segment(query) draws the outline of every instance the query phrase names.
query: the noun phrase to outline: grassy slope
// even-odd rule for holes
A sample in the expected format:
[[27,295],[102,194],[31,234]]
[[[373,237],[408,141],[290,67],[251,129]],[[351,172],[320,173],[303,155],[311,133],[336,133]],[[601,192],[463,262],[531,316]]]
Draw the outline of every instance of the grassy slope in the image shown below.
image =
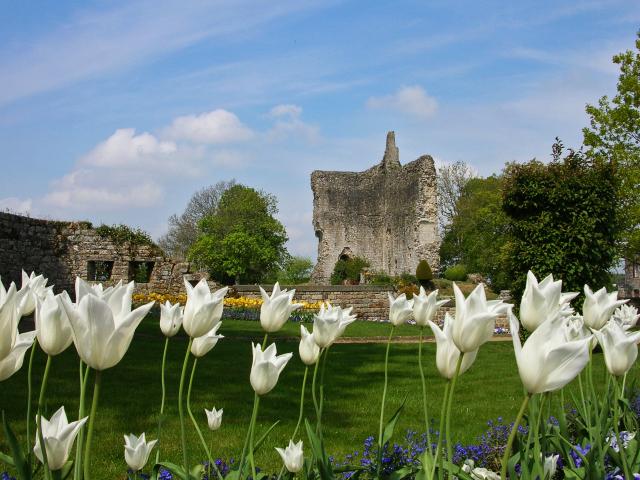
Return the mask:
[[[157,414],[160,402],[160,365],[164,338],[157,332],[157,318],[151,317],[145,320],[127,355],[119,365],[104,372],[102,392],[96,427],[94,458],[96,479],[124,478],[123,434],[147,432],[149,438],[156,438]],[[326,376],[325,437],[328,451],[338,456],[361,448],[364,437],[377,433],[383,374],[384,344],[360,344],[356,345],[336,345],[331,348]],[[251,411],[253,392],[248,381],[251,359],[249,341],[240,337],[261,335],[258,322],[225,321],[220,332],[228,336],[199,362],[193,393],[193,408],[209,440],[203,408],[224,407],[223,427],[212,437],[216,457],[239,456]],[[500,342],[484,345],[472,369],[463,376],[456,392],[452,425],[457,440],[471,441],[486,428],[486,420],[502,416],[509,420],[514,417],[522,395],[511,343]],[[275,389],[261,401],[259,428],[263,429],[279,418],[281,422],[257,456],[257,463],[271,470],[279,468],[279,458],[272,447],[286,445],[297,420],[299,396],[304,367],[295,353]],[[417,368],[417,345],[393,345],[391,350],[390,375],[387,410],[389,416],[407,395],[407,403],[397,430],[399,437],[408,428],[420,430],[422,426],[421,390]],[[178,337],[170,340],[167,381],[168,415],[162,438],[162,458],[180,462],[177,387],[186,342],[185,338]],[[71,418],[77,412],[78,382],[78,360],[73,347],[52,362],[47,409],[49,414],[64,403]],[[20,435],[24,435],[24,423],[26,388],[26,361],[23,370],[1,385],[0,405]],[[435,344],[425,346],[430,415],[438,417],[444,383],[435,370]],[[357,323],[347,329],[347,335],[385,335],[389,326]],[[193,428],[189,423],[188,431],[192,460],[203,459]],[[34,390],[38,391],[44,359],[42,352],[37,351],[34,373]],[[279,353],[298,350],[296,342],[279,342]],[[602,384],[601,355],[596,355],[596,382]],[[290,324],[285,327],[285,335],[295,335],[300,326]],[[307,415],[313,417],[310,394],[307,398]],[[402,333],[415,334],[415,327],[406,327]],[[636,365],[632,378],[640,377]],[[0,448],[6,452],[6,445],[0,439]]]

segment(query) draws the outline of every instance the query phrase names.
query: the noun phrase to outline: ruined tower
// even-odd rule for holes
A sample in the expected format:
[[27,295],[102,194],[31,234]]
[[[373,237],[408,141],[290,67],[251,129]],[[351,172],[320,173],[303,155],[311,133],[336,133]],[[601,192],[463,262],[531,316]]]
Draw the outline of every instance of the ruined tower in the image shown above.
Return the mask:
[[328,282],[336,261],[342,256],[358,256],[366,258],[370,263],[369,271],[386,273],[393,276],[405,273],[414,273],[420,260],[426,259],[434,271],[439,267],[438,251],[436,174],[432,156],[425,155],[403,166],[399,160],[399,151],[395,144],[395,132],[388,132],[385,153],[380,163],[363,172],[348,172],[314,171],[311,176],[311,185],[314,197],[313,225],[318,241],[318,259],[311,279],[317,283]]

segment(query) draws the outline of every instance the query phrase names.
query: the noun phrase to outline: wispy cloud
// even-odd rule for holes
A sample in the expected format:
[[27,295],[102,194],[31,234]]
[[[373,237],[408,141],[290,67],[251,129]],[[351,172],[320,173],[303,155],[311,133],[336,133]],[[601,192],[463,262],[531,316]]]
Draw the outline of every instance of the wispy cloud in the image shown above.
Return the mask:
[[437,111],[438,104],[435,98],[428,95],[421,86],[415,85],[413,86],[403,86],[396,92],[390,95],[378,97],[370,97],[367,101],[367,107],[374,109],[387,109],[410,115],[417,117],[426,118],[432,117]]

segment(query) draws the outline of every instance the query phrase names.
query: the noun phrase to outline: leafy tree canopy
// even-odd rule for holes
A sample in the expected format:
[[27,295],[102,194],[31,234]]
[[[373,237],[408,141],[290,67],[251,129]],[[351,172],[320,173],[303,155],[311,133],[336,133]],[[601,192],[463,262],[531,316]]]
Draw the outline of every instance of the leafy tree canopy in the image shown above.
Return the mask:
[[214,213],[205,216],[198,225],[201,233],[189,251],[188,256],[198,267],[206,268],[214,279],[224,283],[256,283],[273,274],[275,270],[279,269],[288,256],[285,246],[287,239],[285,228],[274,216],[277,212],[277,200],[273,195],[241,185],[233,185],[222,193]]

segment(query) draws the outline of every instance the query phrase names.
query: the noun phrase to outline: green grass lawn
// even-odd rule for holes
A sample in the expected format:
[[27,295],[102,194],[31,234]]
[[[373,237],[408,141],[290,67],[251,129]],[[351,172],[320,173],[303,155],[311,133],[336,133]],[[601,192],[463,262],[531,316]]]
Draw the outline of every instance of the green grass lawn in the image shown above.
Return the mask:
[[[123,362],[104,372],[95,436],[93,471],[96,479],[123,479],[126,466],[123,456],[123,434],[147,432],[148,438],[156,438],[157,418],[161,398],[160,367],[164,340],[157,325],[157,317],[151,316],[143,322]],[[326,397],[324,419],[327,450],[338,457],[355,450],[362,450],[362,441],[369,435],[377,435],[383,376],[384,343],[333,345],[329,354],[325,382]],[[222,428],[213,434],[214,455],[221,458],[238,457],[251,414],[253,392],[249,383],[251,352],[248,337],[263,338],[258,322],[227,320],[219,331],[226,336],[210,353],[199,361],[192,397],[192,406],[209,440],[203,408],[224,408]],[[514,418],[523,395],[510,342],[492,342],[482,347],[474,365],[459,381],[453,408],[452,426],[456,440],[470,442],[485,430],[487,420],[502,416],[509,421]],[[297,420],[300,390],[304,368],[297,355],[297,342],[282,339],[299,335],[299,324],[287,324],[283,331],[273,336],[280,337],[278,352],[294,351],[294,356],[284,371],[276,388],[260,401],[259,431],[263,431],[277,419],[281,421],[257,456],[257,463],[270,471],[279,469],[280,459],[273,447],[286,445]],[[408,429],[423,430],[421,386],[417,369],[417,344],[398,344],[391,347],[389,385],[387,411],[389,416],[406,396],[408,401],[396,431],[399,438]],[[170,340],[167,373],[167,419],[161,439],[162,458],[179,463],[181,457],[177,397],[177,385],[187,342],[185,337],[177,337]],[[53,361],[48,390],[47,412],[51,413],[64,404],[70,417],[75,418],[78,406],[78,357],[72,347]],[[0,385],[0,408],[4,409],[15,430],[24,440],[24,426],[27,366],[27,360],[21,371]],[[435,344],[426,344],[425,351],[430,415],[438,418],[444,383],[435,369]],[[358,322],[347,328],[346,336],[384,336],[388,331],[389,325]],[[192,463],[205,458],[190,422],[187,427]],[[38,350],[34,372],[34,398],[38,391],[45,358]],[[601,355],[595,354],[596,383],[601,384],[604,377]],[[398,330],[401,335],[416,335],[416,327],[407,326]],[[312,402],[308,395],[306,413],[313,419]],[[637,365],[628,381],[640,377]],[[7,452],[6,442],[0,436],[0,450]]]

